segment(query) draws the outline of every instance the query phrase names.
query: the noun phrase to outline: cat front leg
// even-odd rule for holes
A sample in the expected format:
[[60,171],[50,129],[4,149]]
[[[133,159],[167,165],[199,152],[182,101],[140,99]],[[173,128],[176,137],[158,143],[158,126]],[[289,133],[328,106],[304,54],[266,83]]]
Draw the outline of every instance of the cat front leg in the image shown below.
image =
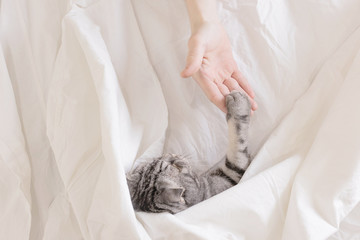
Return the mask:
[[228,112],[226,116],[227,121],[228,125],[228,135],[229,141],[226,158],[221,168],[225,175],[229,177],[234,183],[238,183],[249,165],[251,160],[248,151],[248,130],[250,121],[250,117],[251,107],[250,102],[248,98],[245,94],[240,92],[232,91],[226,98],[226,104]]
[[226,156],[217,164],[210,169],[204,176],[202,180],[204,187],[204,200],[227,189],[232,186],[236,185],[238,183],[248,167],[251,160],[247,150],[248,142],[248,131],[250,119],[250,114],[251,108],[250,103],[246,95],[242,93],[233,91],[226,98],[226,104],[228,112],[226,117],[228,125],[228,132],[229,142]]

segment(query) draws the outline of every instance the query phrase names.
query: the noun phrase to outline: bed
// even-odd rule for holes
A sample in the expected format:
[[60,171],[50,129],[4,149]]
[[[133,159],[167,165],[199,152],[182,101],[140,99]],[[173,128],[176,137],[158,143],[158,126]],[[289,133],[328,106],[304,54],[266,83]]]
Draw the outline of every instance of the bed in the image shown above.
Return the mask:
[[178,214],[151,214],[133,211],[127,187],[125,174],[138,160],[151,158],[168,152],[186,155],[200,169],[213,164],[225,154],[227,140],[225,115],[211,103],[192,79],[181,79],[180,73],[185,64],[190,29],[184,0],[67,0],[1,0],[0,8],[0,239],[227,239],[270,239],[360,239],[360,27],[360,2],[355,0],[344,1],[286,0],[223,0],[218,2],[219,15],[232,43],[234,56],[240,69],[253,87],[259,107],[251,119],[249,148],[254,160],[240,183],[234,187]]

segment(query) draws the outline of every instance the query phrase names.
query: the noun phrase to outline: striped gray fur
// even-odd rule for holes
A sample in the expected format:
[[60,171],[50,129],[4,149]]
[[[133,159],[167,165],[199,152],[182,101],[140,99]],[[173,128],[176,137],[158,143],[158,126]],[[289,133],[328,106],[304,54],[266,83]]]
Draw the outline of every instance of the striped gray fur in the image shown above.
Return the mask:
[[228,130],[229,143],[226,156],[214,166],[202,174],[198,174],[194,171],[192,171],[189,163],[184,157],[173,154],[166,154],[149,162],[143,163],[127,174],[127,178],[131,199],[135,210],[149,212],[164,212],[177,213],[189,207],[223,191],[237,184],[250,164],[251,159],[247,149],[248,139],[248,130],[250,118],[250,102],[245,94],[238,92],[231,92],[226,98]]

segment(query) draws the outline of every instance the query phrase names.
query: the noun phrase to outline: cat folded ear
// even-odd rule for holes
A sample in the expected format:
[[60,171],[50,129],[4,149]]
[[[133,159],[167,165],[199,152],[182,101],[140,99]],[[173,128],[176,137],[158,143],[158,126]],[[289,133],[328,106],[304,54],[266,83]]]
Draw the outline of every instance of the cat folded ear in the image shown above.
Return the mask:
[[168,154],[163,155],[162,159],[165,161],[169,162],[171,165],[179,169],[180,173],[181,172],[188,170],[189,166],[189,162],[183,157],[179,155],[173,154],[168,153]]
[[185,159],[175,159],[172,163],[172,165],[179,169],[179,171],[183,173],[187,173],[188,172],[190,167],[188,161]]
[[172,180],[164,178],[164,179],[159,180],[157,183],[157,189],[161,191],[161,190],[168,189],[180,188],[181,186]]
[[160,183],[159,182],[158,188],[160,191],[160,193],[159,200],[165,203],[185,203],[183,196],[185,189],[174,182],[170,180],[167,180]]
[[179,168],[179,170],[183,170],[181,169],[188,167],[188,162],[186,160],[182,159],[178,159],[174,161],[173,164],[175,167]]
[[184,192],[184,188],[174,188],[172,189],[164,189],[164,190],[161,194],[162,199],[169,203],[185,203],[184,199],[182,196]]

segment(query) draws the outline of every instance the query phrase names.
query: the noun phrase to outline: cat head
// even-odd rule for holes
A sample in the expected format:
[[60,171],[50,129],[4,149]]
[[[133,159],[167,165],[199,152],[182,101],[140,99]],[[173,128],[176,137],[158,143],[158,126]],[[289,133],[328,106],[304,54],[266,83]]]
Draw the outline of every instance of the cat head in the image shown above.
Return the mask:
[[135,210],[150,212],[165,212],[176,213],[183,210],[192,205],[190,198],[187,197],[187,190],[192,189],[198,185],[197,176],[192,173],[188,161],[184,158],[180,156],[172,154],[166,154],[149,162],[141,164],[127,175],[127,180],[133,205]]

